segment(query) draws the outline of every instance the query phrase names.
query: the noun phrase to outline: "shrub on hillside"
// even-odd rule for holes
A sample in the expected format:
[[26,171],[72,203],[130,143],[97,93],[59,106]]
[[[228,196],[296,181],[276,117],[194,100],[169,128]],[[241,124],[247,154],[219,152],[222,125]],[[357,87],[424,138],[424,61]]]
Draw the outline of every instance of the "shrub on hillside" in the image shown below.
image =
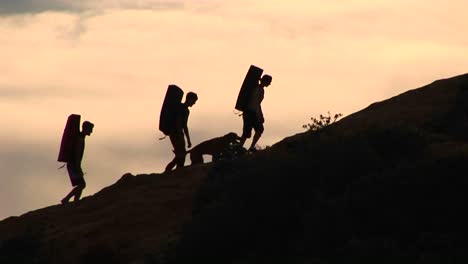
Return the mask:
[[336,114],[332,117],[329,111],[326,113],[329,115],[325,115],[319,114],[319,118],[311,117],[311,123],[305,124],[301,127],[309,131],[316,131],[336,122],[342,116],[341,112]]

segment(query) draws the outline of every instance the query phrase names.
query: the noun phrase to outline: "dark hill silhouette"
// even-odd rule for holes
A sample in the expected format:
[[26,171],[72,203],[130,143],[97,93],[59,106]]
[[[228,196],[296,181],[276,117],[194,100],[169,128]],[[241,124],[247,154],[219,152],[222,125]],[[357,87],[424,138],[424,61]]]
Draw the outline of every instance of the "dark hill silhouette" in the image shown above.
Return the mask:
[[468,133],[468,74],[433,83],[372,105],[316,132],[305,132],[287,138],[267,149],[241,159],[186,167],[166,175],[125,175],[115,184],[76,204],[45,208],[0,222],[0,263],[14,260],[18,263],[76,263],[370,263],[465,263],[468,258],[467,218],[465,212],[467,203]]

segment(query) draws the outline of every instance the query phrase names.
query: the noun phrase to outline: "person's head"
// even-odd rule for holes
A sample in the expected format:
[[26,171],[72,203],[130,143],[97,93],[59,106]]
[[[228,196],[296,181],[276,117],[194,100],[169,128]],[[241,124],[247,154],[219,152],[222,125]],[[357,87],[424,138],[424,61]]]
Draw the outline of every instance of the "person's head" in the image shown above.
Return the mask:
[[261,86],[266,87],[270,85],[272,81],[272,76],[265,74],[265,76],[264,74],[260,80],[260,85],[263,85]]
[[82,132],[86,135],[88,136],[93,132],[94,124],[88,121],[84,121],[82,125]]
[[192,92],[188,92],[186,96],[185,104],[186,103],[189,107],[190,105],[190,107],[194,105],[198,99],[198,97],[196,93]]

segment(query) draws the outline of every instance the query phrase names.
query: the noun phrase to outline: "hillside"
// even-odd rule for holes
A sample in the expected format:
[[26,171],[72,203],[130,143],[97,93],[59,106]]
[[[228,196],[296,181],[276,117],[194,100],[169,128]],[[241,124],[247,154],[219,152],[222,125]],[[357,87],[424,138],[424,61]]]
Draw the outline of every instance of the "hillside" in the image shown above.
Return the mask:
[[134,260],[154,259],[160,251],[177,239],[184,223],[189,222],[191,218],[191,209],[193,196],[205,177],[210,165],[204,165],[167,174],[134,175],[126,173],[119,181],[95,194],[84,198],[77,203],[71,203],[64,205],[56,205],[27,213],[19,217],[10,217],[0,223],[0,263],[37,263],[32,260],[42,263],[129,263]]
[[465,215],[468,162],[468,74],[432,83],[374,104],[317,132],[305,132],[287,138],[267,149],[241,159],[187,167],[169,174],[136,175],[126,174],[117,183],[78,203],[45,208],[0,222],[0,263],[120,263],[364,263],[465,263],[468,258],[468,241],[465,227],[468,219]]

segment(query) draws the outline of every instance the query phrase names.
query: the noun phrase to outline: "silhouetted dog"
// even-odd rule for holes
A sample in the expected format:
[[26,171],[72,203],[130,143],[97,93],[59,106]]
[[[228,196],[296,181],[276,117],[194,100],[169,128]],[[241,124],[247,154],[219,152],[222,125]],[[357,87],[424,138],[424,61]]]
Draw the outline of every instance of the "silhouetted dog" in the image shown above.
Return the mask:
[[192,148],[191,150],[187,151],[187,153],[190,153],[191,164],[199,164],[203,163],[203,155],[212,155],[213,157],[220,156],[221,153],[228,150],[231,144],[235,144],[239,142],[240,138],[236,133],[231,132],[223,136],[211,139],[203,142]]

